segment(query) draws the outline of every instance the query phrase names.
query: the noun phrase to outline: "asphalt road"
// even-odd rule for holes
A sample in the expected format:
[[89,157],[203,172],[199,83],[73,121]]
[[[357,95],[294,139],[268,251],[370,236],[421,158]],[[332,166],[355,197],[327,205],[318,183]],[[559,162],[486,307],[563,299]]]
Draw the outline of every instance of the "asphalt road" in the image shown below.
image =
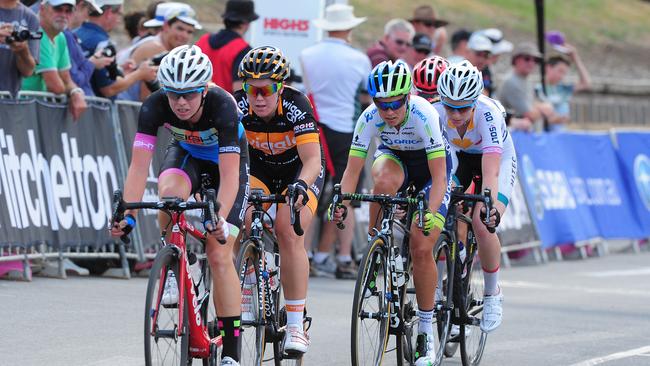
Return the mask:
[[[650,251],[639,254],[612,254],[602,258],[557,262],[506,269],[501,272],[501,282],[505,297],[503,325],[489,337],[482,365],[569,365],[573,366],[606,365],[650,365]],[[35,277],[33,282],[0,281],[0,366],[27,365],[83,365],[88,366],[143,365],[143,310],[146,278],[126,280],[91,277],[71,277],[66,280]],[[312,346],[305,360],[305,365],[349,365],[349,324],[353,282],[318,278],[311,281],[308,305],[314,320],[311,332]],[[461,365],[457,357],[446,360],[445,365]],[[385,359],[388,366],[396,363],[392,354]]]

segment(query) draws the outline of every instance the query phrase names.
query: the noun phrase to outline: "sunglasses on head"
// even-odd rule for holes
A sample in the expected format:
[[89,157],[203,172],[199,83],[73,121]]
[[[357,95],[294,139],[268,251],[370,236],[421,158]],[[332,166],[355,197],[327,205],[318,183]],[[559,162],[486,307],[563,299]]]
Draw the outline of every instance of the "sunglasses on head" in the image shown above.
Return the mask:
[[378,109],[385,111],[390,109],[391,110],[396,110],[400,108],[405,105],[408,97],[408,95],[406,95],[401,99],[400,99],[390,102],[382,102],[376,99],[374,100],[374,104],[376,105]]
[[470,103],[462,105],[455,105],[445,101],[444,99],[440,99],[445,108],[449,110],[454,110],[460,112],[458,113],[463,113],[471,109],[475,106],[476,101],[474,101]]
[[185,99],[187,101],[191,101],[195,99],[202,94],[206,87],[201,87],[193,89],[183,90],[176,90],[164,87],[163,86],[163,90],[167,96],[170,100],[177,101],[181,98]]
[[282,87],[282,83],[280,82],[275,83],[261,87],[256,87],[244,82],[243,85],[243,89],[247,94],[251,96],[256,97],[260,94],[264,97],[268,97],[272,95],[278,91]]

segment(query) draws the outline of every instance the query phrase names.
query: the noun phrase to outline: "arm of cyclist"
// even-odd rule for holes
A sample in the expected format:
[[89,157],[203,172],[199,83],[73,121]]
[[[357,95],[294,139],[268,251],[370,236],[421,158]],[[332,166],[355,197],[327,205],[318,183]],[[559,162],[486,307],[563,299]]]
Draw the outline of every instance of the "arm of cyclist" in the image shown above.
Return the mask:
[[[347,164],[341,180],[341,193],[347,193],[354,192],[357,186],[360,175],[365,163],[365,158],[358,157],[351,154],[348,158]],[[333,217],[332,221],[337,222],[345,222],[347,210],[340,206],[334,209]],[[343,203],[347,206],[349,206],[349,201]],[[329,210],[333,209],[331,206]],[[348,207],[349,210],[352,207]]]
[[[500,168],[501,154],[499,153],[484,153],[482,159],[482,175],[483,189],[488,188],[492,191],[492,202],[497,203],[495,195],[498,195],[498,177]],[[490,227],[496,227],[498,224],[498,216],[496,206],[494,204],[490,214]],[[480,209],[485,212],[485,206]]]
[[227,240],[229,233],[228,225],[223,217],[227,217],[234,203],[239,187],[239,169],[240,155],[236,153],[223,153],[219,155],[219,170],[220,176],[219,189],[217,193],[217,200],[220,204],[220,208],[217,216],[219,220],[214,231],[210,231],[210,235],[220,240]]
[[[138,144],[137,136],[132,151],[132,157],[124,186],[124,194],[123,198],[125,202],[131,202],[140,201],[144,193],[149,167],[153,157],[154,149],[153,145],[148,148],[144,148]],[[129,232],[135,225],[135,217],[137,217],[137,210],[126,210],[124,213],[124,219],[118,223],[112,223],[111,235],[115,237],[119,237]],[[130,216],[134,221],[128,223]]]
[[306,198],[308,201],[308,196],[306,197],[308,189],[314,183],[321,172],[322,167],[320,145],[319,143],[309,142],[311,143],[306,143],[297,145],[298,154],[302,162],[302,167],[297,182],[302,181],[300,184],[303,193],[298,196],[295,203],[294,208],[298,211],[304,206],[306,205],[307,201],[302,202]]

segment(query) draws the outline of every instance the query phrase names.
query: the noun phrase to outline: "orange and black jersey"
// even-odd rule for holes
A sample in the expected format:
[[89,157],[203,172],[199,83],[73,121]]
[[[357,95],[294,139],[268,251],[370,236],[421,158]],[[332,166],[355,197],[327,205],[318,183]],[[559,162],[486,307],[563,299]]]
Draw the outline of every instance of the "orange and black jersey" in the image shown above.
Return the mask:
[[266,164],[280,166],[295,165],[300,161],[296,146],[312,142],[319,143],[319,137],[317,123],[314,117],[312,106],[306,96],[299,91],[289,86],[285,86],[280,96],[276,116],[271,120],[267,122],[255,115],[249,105],[246,93],[242,90],[236,91],[234,95],[238,105],[243,114],[241,121],[245,129],[249,147],[250,161],[257,160]]

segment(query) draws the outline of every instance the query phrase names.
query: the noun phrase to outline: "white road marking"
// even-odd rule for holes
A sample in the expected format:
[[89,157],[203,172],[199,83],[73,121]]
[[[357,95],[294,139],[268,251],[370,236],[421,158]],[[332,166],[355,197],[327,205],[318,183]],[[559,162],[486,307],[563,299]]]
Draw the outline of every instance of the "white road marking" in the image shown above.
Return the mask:
[[547,283],[543,283],[522,281],[500,281],[499,285],[505,288],[511,287],[512,288],[524,288],[544,290],[560,290],[592,294],[615,295],[645,297],[650,298],[650,292],[645,290],[619,289],[591,288],[580,286],[567,286],[555,285]]
[[646,275],[650,275],[650,267],[643,268],[632,269],[622,270],[616,270],[593,272],[588,272],[580,273],[580,275],[591,277],[603,278],[606,277],[620,277],[633,276]]
[[599,357],[577,363],[570,366],[591,366],[596,365],[615,360],[637,356],[641,355],[645,353],[650,352],[650,346],[642,347],[626,351],[615,353],[601,357]]

